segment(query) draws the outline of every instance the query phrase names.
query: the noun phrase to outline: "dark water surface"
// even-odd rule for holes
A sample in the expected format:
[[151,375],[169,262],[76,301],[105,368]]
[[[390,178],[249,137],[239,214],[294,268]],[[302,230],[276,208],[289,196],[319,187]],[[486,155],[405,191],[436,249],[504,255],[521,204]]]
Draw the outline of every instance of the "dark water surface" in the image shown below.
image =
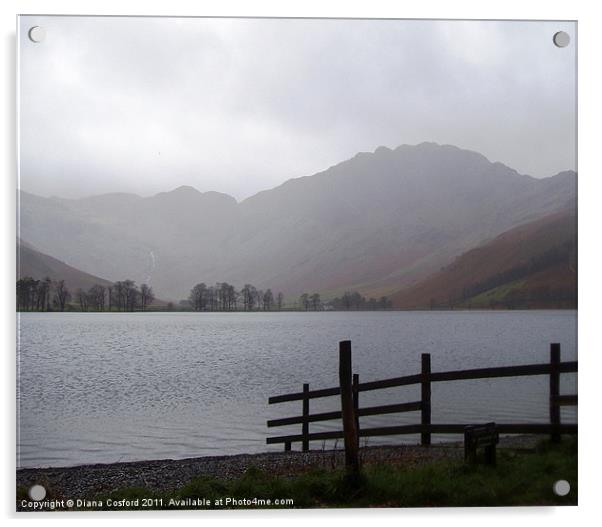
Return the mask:
[[[549,362],[549,343],[561,342],[562,360],[576,360],[577,311],[503,312],[207,313],[135,313],[131,314],[55,313],[24,313],[19,315],[18,394],[18,467],[62,466],[92,463],[258,452],[283,448],[264,444],[266,436],[300,432],[300,426],[266,429],[266,419],[300,414],[301,402],[267,406],[268,396],[300,390],[304,381],[313,389],[334,386],[338,384],[338,340],[352,339],[354,368],[362,382],[420,372],[420,353],[432,353],[432,371]],[[433,422],[548,422],[548,380],[547,376],[434,383],[432,396]],[[361,406],[419,400],[421,387],[415,386],[361,393]],[[420,412],[361,418],[362,427],[417,423]],[[310,411],[337,410],[338,399],[311,400]],[[369,445],[417,441],[417,436],[368,438]],[[576,375],[562,375],[561,393],[576,393]],[[339,421],[310,424],[310,432],[340,428]],[[562,408],[563,422],[576,422],[576,409]],[[312,443],[311,448],[322,448],[322,443]],[[435,441],[450,438],[435,435]]]

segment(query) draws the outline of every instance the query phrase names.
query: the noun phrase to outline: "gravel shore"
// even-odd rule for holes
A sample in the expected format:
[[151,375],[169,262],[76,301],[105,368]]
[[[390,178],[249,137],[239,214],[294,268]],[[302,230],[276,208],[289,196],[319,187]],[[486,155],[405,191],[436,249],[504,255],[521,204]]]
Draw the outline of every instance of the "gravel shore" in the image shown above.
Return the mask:
[[[205,475],[226,479],[239,477],[251,466],[277,475],[293,475],[314,468],[332,469],[344,465],[344,451],[340,450],[311,450],[307,452],[293,451],[192,458],[177,460],[160,460],[120,463],[87,465],[53,468],[27,468],[17,470],[17,487],[28,489],[35,484],[41,484],[49,491],[49,497],[57,499],[82,498],[89,499],[126,487],[141,487],[156,491],[168,491],[181,487],[196,477]],[[365,447],[360,449],[361,460],[363,464],[385,463],[390,464],[402,464],[408,466],[446,459],[461,459],[463,455],[462,443],[445,443],[426,447],[415,445],[383,446]],[[539,439],[531,436],[501,438],[499,448],[532,449]]]

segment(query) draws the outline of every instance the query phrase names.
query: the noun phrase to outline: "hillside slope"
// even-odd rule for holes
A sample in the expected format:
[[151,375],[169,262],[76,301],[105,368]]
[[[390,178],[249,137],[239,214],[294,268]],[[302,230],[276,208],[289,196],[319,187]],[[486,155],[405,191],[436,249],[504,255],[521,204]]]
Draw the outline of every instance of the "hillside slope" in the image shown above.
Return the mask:
[[482,155],[452,146],[427,143],[391,149],[381,147],[372,153],[361,153],[315,175],[290,180],[271,190],[264,191],[239,203],[228,195],[183,187],[147,198],[126,194],[110,194],[75,200],[41,197],[21,192],[20,222],[22,235],[42,252],[64,260],[91,274],[117,280],[125,276],[152,285],[157,295],[176,300],[187,296],[194,283],[226,281],[240,287],[245,283],[282,292],[288,296],[311,291],[335,293],[348,289],[386,294],[427,276],[459,254],[511,228],[562,209],[576,200],[576,173],[566,172],[542,180],[519,174],[501,163],[492,163]]
[[64,280],[69,290],[74,291],[79,288],[86,290],[96,284],[106,286],[110,286],[111,282],[93,275],[83,272],[57,259],[40,252],[25,242],[17,242],[17,279],[27,277],[33,278],[37,280],[42,280],[48,277],[53,281],[60,280]]
[[533,308],[576,307],[577,295],[576,249],[577,245],[576,215],[574,209],[567,209],[510,230],[490,241],[461,255],[449,265],[413,286],[402,289],[392,296],[394,308],[445,308],[454,307],[487,308]]

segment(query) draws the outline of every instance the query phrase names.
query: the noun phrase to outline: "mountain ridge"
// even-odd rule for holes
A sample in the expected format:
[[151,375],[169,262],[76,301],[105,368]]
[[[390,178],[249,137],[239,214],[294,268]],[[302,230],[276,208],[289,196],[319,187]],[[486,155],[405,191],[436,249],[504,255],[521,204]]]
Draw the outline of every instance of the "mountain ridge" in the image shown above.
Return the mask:
[[346,288],[358,288],[362,291],[394,291],[425,276],[467,249],[514,226],[559,210],[576,199],[576,173],[568,171],[542,180],[523,175],[501,163],[493,163],[480,154],[449,145],[423,143],[359,154],[313,175],[295,178],[239,202],[226,194],[211,191],[203,193],[188,185],[146,198],[117,197],[109,192],[103,199],[62,200],[21,194],[21,227],[24,237],[49,255],[63,258],[84,271],[116,280],[124,276],[151,283],[160,296],[174,299],[183,298],[196,282],[226,281],[240,285],[247,283],[295,294],[305,291],[340,291]]

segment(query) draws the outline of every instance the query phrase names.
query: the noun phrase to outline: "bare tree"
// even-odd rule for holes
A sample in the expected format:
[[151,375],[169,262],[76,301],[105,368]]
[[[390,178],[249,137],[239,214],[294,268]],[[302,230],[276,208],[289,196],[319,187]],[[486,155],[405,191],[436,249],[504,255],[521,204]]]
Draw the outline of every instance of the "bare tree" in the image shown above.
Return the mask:
[[39,302],[38,300],[39,296],[39,282],[30,277],[25,277],[17,280],[17,306],[19,310],[31,311],[35,309]]
[[228,302],[228,293],[229,285],[227,282],[223,282],[219,284],[219,293],[220,307],[222,311],[226,311],[229,309]]
[[106,288],[99,284],[95,284],[88,290],[88,301],[92,308],[98,311],[104,311],[105,307],[105,298]]
[[80,307],[81,311],[88,311],[88,305],[89,307],[88,298],[88,293],[79,287],[76,291],[76,297],[78,300]]
[[257,307],[258,311],[263,309],[263,302],[264,294],[263,290],[256,290],[255,292]]
[[40,284],[42,294],[41,303],[41,309],[45,309],[46,311],[50,311],[51,301],[51,291],[52,283],[51,278],[47,276]]
[[114,294],[117,306],[120,311],[134,311],[138,304],[140,292],[137,288],[134,281],[127,279],[127,280],[115,282],[114,287]]
[[122,281],[115,282],[113,290],[114,290],[115,304],[119,312],[125,309],[125,303],[124,299],[125,299],[124,293],[125,289]]
[[146,284],[141,284],[140,289],[140,304],[143,311],[145,311],[147,306],[154,300],[154,294],[152,288]]
[[255,287],[250,284],[246,284],[241,291],[244,309],[249,311],[253,309],[256,299],[256,291]]
[[300,303],[302,307],[306,310],[308,310],[310,305],[309,296],[307,293],[303,293],[300,297]]
[[349,310],[351,307],[353,303],[353,293],[349,291],[348,291],[343,294],[343,295],[341,299],[342,304],[345,309]]
[[126,307],[127,311],[134,311],[138,304],[139,296],[139,292],[136,286],[134,281],[130,280],[126,280],[123,282],[124,288],[124,295]]
[[216,287],[210,286],[207,289],[207,293],[209,310],[214,312],[217,308],[217,294],[215,288]]
[[228,308],[231,310],[236,310],[237,308],[237,301],[238,295],[233,285],[229,285],[227,290]]
[[279,292],[277,296],[277,300],[276,301],[278,310],[281,310],[283,306],[284,296],[282,292]]
[[271,289],[267,289],[263,295],[263,306],[264,310],[270,311],[272,309],[274,302],[274,298]]
[[55,291],[54,297],[54,301],[60,311],[64,311],[66,304],[71,297],[71,295],[66,286],[64,280],[60,280],[56,282],[54,287]]
[[207,301],[207,287],[205,283],[199,283],[194,286],[190,292],[189,299],[193,309],[197,311],[202,311],[206,309]]
[[321,307],[321,300],[320,295],[319,293],[315,293],[311,295],[310,300],[312,306],[315,311],[319,310]]

